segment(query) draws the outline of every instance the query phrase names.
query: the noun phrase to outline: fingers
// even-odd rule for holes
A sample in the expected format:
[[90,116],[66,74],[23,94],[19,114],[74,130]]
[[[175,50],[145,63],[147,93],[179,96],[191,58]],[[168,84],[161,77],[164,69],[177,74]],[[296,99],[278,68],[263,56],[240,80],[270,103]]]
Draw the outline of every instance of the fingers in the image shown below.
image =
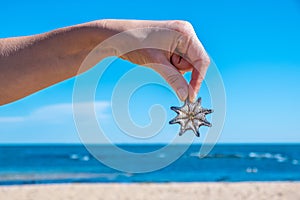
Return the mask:
[[[200,88],[206,73],[208,67],[210,62],[209,58],[203,46],[197,36],[192,25],[188,22],[184,21],[176,21],[172,24],[175,24],[175,30],[181,33],[177,40],[177,44],[175,52],[183,57],[184,59],[181,59],[175,56],[171,61],[176,64],[174,64],[181,72],[185,72],[183,67],[177,67],[176,61],[181,63],[185,59],[189,64],[185,63],[188,67],[185,68],[192,70],[192,76],[189,85],[189,97],[190,101],[194,101]],[[192,65],[190,69],[190,64]]]
[[200,60],[196,62],[195,63],[193,71],[192,69],[192,74],[191,79],[189,85],[189,95],[190,101],[194,101],[200,89],[202,83],[206,74],[207,69],[209,65],[209,61],[206,61]]
[[[190,101],[194,101],[198,93],[202,83],[204,79],[207,68],[208,67],[202,67],[199,69],[198,69],[195,67],[192,71],[191,79],[189,85],[189,97]],[[204,64],[198,64],[198,66],[204,66]]]
[[155,64],[154,64],[149,67],[153,68],[156,71],[166,80],[176,93],[179,98],[181,101],[185,101],[188,96],[188,85],[186,81],[180,72],[167,60],[163,61],[165,62],[160,62],[163,66]]
[[193,33],[192,38],[188,40],[189,44],[187,48],[186,55],[185,55],[193,67],[191,79],[189,85],[189,97],[190,101],[194,101],[195,97],[196,97],[199,90],[203,81],[207,70],[210,63],[210,60],[205,50],[195,33]]
[[[199,40],[197,38],[196,42],[195,40],[190,40],[190,45],[186,48],[188,48],[186,52],[186,59],[174,53],[171,57],[171,63],[178,69],[181,74],[183,74],[188,71],[192,71],[192,74],[191,79],[189,85],[189,90],[188,92],[190,101],[194,101],[200,88],[205,76],[207,69],[209,65],[209,58]],[[188,59],[189,61],[186,60]]]

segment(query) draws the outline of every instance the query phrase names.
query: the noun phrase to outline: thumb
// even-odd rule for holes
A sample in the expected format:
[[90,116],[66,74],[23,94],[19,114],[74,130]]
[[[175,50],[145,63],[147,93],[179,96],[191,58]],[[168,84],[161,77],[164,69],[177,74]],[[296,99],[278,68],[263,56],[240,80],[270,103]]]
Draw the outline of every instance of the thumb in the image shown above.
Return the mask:
[[165,62],[160,62],[160,64],[151,64],[151,66],[150,67],[160,74],[168,83],[173,89],[174,90],[181,101],[185,101],[187,99],[188,95],[188,84],[187,82],[179,71],[167,60],[163,61]]

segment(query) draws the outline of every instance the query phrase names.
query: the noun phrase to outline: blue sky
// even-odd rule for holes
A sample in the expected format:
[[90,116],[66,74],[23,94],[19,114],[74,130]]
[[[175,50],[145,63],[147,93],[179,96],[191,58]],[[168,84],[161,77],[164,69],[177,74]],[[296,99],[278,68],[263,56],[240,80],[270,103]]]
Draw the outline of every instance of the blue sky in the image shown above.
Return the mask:
[[[197,34],[208,52],[215,62],[222,76],[226,90],[227,102],[226,108],[227,112],[224,128],[219,142],[300,142],[299,123],[300,103],[300,3],[296,0],[236,1],[154,1],[143,3],[139,1],[110,1],[106,2],[96,1],[83,2],[63,1],[56,3],[52,1],[6,1],[1,3],[0,22],[0,38],[36,34],[62,27],[98,19],[112,18],[119,19],[152,19],[156,20],[175,19],[188,20],[193,24]],[[0,107],[0,143],[76,143],[80,142],[73,120],[71,107],[74,79],[71,79],[11,104]],[[99,120],[114,142],[134,142],[130,138],[123,134],[117,127],[112,117],[110,103],[112,90],[119,78],[135,66],[126,62],[118,60],[111,65],[101,80],[97,90],[96,99],[96,112]],[[130,102],[130,110],[133,120],[141,126],[149,124],[148,109],[154,104],[161,104],[165,108],[167,121],[176,115],[169,110],[169,106],[178,105],[178,101],[171,91],[163,87],[155,85],[150,85],[141,88],[134,94]],[[177,133],[179,126],[171,126],[166,123],[158,136],[141,142],[167,142]],[[204,85],[199,95],[203,97],[203,102],[206,107],[210,107],[208,91]],[[158,78],[150,72],[143,75]],[[200,131],[205,133],[206,129],[201,127]],[[124,90],[129,85],[124,84]]]

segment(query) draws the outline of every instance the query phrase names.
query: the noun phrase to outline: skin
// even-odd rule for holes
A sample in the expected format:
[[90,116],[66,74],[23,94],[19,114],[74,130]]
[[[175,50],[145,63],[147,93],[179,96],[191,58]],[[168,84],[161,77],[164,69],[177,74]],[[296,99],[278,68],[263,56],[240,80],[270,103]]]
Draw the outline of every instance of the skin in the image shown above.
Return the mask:
[[[132,20],[99,20],[86,23],[62,28],[42,34],[20,37],[0,39],[0,105],[8,104],[22,98],[55,84],[75,76],[93,67],[93,64],[83,70],[78,69],[85,58],[98,44],[115,35],[130,30],[135,30],[128,34],[120,44],[118,43],[111,44],[110,48],[101,54],[99,60],[109,56],[117,56],[133,63],[145,66],[150,67],[159,73],[171,86],[182,101],[189,98],[192,102],[198,92],[210,62],[209,58],[197,36],[191,24],[185,21],[154,21]],[[163,43],[169,51],[150,48],[140,49],[124,54],[120,54],[120,49],[125,46],[133,45],[138,46],[147,43],[151,44],[155,43],[159,44]],[[192,71],[191,81],[188,84],[181,75],[188,71]],[[142,29],[147,31],[134,31],[137,29]]]

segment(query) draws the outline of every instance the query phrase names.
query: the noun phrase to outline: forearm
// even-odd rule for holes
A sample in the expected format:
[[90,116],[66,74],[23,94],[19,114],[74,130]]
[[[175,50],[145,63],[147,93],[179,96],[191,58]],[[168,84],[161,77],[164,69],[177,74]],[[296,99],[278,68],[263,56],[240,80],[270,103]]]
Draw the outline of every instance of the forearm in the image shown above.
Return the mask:
[[31,36],[4,39],[0,39],[0,105],[14,101],[54,84],[75,76],[78,72],[81,63],[91,50],[104,40],[117,32],[113,30],[105,27],[105,21],[101,20],[83,24],[64,28],[42,34]]

